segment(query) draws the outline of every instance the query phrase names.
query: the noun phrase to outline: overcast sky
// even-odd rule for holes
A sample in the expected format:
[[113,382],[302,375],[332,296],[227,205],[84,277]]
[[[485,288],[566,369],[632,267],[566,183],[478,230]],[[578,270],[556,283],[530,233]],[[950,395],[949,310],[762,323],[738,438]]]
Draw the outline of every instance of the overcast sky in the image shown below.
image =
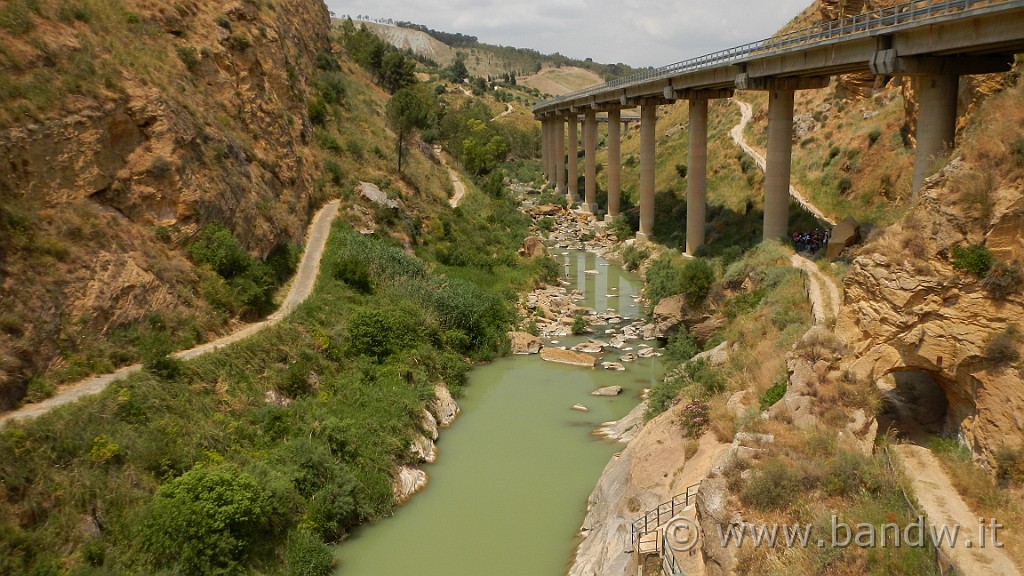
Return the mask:
[[414,2],[403,0],[326,0],[329,9],[337,15],[367,15],[371,17],[410,21],[443,31],[477,36],[482,42],[535,49],[543,53],[558,52],[566,56],[582,59],[589,57],[601,63],[623,63],[635,66],[660,66],[767,37],[811,4],[811,0],[441,0]]

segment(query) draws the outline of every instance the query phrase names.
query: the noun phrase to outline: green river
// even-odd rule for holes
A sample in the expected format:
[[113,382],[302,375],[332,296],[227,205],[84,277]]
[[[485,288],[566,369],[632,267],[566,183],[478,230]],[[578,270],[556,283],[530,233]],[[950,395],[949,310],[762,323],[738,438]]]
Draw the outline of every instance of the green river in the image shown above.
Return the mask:
[[[625,373],[549,363],[535,355],[504,358],[471,371],[465,396],[459,400],[462,412],[450,428],[440,433],[437,464],[425,466],[430,484],[387,519],[361,529],[336,549],[339,576],[415,575],[420,576],[472,576],[492,573],[507,576],[561,576],[567,571],[577,540],[576,536],[585,513],[586,500],[607,462],[623,445],[594,437],[591,432],[603,422],[621,418],[638,403],[640,392],[662,374],[658,358],[627,363]],[[641,313],[632,296],[642,288],[639,278],[589,253],[576,251],[555,257],[564,260],[566,279],[587,298],[579,304],[603,311],[610,308],[633,320]],[[614,398],[590,396],[591,391],[610,384],[624,387],[624,393]],[[575,345],[585,337],[560,337],[558,345]],[[604,359],[617,362],[624,353],[610,348]],[[592,337],[607,341],[612,337],[601,332],[611,326],[600,326]],[[574,403],[586,406],[590,412],[572,411]],[[636,352],[641,341],[633,340],[625,344]],[[584,270],[599,270],[597,275],[584,274]]]

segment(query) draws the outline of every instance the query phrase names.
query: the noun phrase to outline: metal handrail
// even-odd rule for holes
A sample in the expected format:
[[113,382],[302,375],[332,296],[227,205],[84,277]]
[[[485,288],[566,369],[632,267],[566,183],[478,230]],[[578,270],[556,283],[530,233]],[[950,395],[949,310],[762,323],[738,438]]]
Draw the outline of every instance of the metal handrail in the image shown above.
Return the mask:
[[663,576],[685,576],[684,572],[679,565],[673,550],[668,542],[668,534],[663,532],[661,540],[661,548],[660,555],[662,562],[662,568]]
[[684,493],[677,494],[670,500],[661,504],[635,520],[631,523],[631,548],[635,549],[639,546],[640,538],[656,529],[676,516],[678,512],[685,510],[692,505],[691,501],[696,499],[697,493],[695,489],[700,487],[700,483],[689,485]]
[[905,3],[822,23],[792,32],[700,56],[658,68],[641,72],[599,85],[583,89],[537,104],[533,110],[559,103],[586,97],[613,89],[661,79],[685,72],[690,72],[721,65],[735,63],[750,55],[765,54],[794,47],[826,42],[842,37],[871,32],[882,28],[924,20],[958,11],[964,11],[983,6],[1008,3],[1021,3],[1017,0],[915,0]]

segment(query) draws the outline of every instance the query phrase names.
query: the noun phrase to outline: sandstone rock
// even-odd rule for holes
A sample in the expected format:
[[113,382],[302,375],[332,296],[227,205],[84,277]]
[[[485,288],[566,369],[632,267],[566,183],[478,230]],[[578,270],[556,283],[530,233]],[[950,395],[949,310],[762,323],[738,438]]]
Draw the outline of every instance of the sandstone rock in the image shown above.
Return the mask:
[[633,362],[636,360],[636,356],[632,353],[629,353],[625,355],[620,357],[620,362],[627,363]]
[[831,235],[827,246],[826,257],[832,259],[839,257],[844,250],[860,241],[860,226],[852,216],[848,216],[833,227]]
[[592,396],[616,396],[622,393],[623,389],[621,386],[610,386],[606,387],[600,388],[591,393]]
[[685,300],[684,296],[680,294],[664,298],[657,303],[653,311],[653,318],[656,325],[658,334],[663,336],[674,332],[683,321],[684,314]]
[[723,365],[728,361],[729,353],[729,342],[723,342],[710,350],[704,351],[693,356],[692,360],[704,360],[711,366],[715,367]]
[[386,208],[395,209],[404,208],[400,200],[390,199],[385,192],[381,191],[377,186],[371,183],[361,182],[355,188],[356,193],[359,197],[364,198],[378,205]]
[[603,352],[607,343],[591,339],[583,343],[577,345],[572,348],[572,350],[589,354],[599,354]]
[[601,365],[605,370],[614,371],[625,371],[625,367],[621,363],[611,362],[602,362]]
[[396,504],[404,504],[414,494],[424,488],[427,484],[427,474],[422,470],[408,466],[402,466],[395,471],[392,483],[392,489]]
[[509,332],[508,336],[511,343],[511,353],[518,355],[535,354],[539,353],[542,345],[541,339],[526,332]]
[[434,398],[429,407],[437,422],[440,427],[447,427],[452,423],[461,410],[445,384],[437,384],[434,389]]
[[546,361],[554,362],[586,367],[594,367],[598,358],[591,355],[570,350],[564,350],[556,348],[544,347],[540,353],[541,358]]
[[576,404],[572,406],[572,410],[582,412],[588,412],[589,410],[587,407],[580,404]]
[[286,397],[274,390],[268,390],[265,395],[265,403],[268,404],[280,407],[286,407],[293,403],[291,399]]
[[650,358],[654,357],[658,355],[657,351],[652,348],[641,348],[637,353],[638,358]]
[[536,236],[528,236],[523,242],[518,252],[519,255],[531,258],[539,256],[543,256],[547,254],[547,249],[542,239]]
[[422,434],[416,434],[413,438],[410,444],[409,451],[410,455],[414,457],[417,462],[426,463],[433,463],[436,459],[436,448],[433,440]]

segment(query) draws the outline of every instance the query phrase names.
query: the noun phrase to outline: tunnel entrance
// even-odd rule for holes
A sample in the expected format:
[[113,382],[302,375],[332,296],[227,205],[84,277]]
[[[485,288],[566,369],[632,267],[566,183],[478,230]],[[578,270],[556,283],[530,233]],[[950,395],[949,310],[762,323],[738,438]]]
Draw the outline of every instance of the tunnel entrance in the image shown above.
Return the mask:
[[878,417],[879,430],[884,432],[890,430],[896,433],[897,437],[917,443],[927,442],[928,437],[938,435],[955,434],[957,430],[951,430],[949,426],[949,402],[945,391],[936,377],[931,372],[912,370],[892,372],[880,379],[877,384],[883,395],[883,411]]

